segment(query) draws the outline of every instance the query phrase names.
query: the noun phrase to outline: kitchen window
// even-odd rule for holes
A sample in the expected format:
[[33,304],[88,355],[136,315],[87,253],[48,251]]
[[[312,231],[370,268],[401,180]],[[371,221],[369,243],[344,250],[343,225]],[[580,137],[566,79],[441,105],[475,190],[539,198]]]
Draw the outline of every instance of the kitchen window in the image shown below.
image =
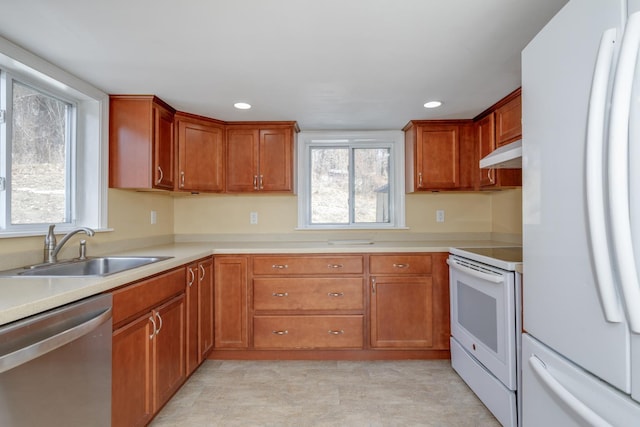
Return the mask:
[[63,232],[77,226],[84,226],[100,229],[106,228],[106,154],[107,95],[35,56],[0,38],[0,237],[13,237],[44,234],[48,224],[56,224],[59,231]]
[[402,132],[375,132],[304,132],[299,135],[300,146],[298,175],[299,181],[299,229],[367,229],[404,228],[404,190],[402,177],[403,137]]

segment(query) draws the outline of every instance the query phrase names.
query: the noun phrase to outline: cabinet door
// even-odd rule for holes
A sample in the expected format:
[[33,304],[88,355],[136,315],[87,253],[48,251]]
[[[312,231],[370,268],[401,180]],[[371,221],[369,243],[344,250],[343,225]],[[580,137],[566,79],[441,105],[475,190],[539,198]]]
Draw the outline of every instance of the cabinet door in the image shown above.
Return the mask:
[[259,148],[258,144],[259,136],[259,131],[251,129],[237,129],[229,128],[227,131],[227,139],[226,150],[227,154],[226,173],[226,190],[229,192],[252,192],[258,190],[258,170]]
[[114,331],[112,349],[112,426],[119,427],[144,426],[151,419],[153,412],[152,391],[152,369],[151,356],[153,333],[153,327],[150,320],[151,314],[149,313]]
[[178,186],[180,190],[219,192],[224,191],[224,152],[223,127],[213,124],[195,123],[181,118],[178,123],[178,149],[179,167]]
[[199,363],[199,297],[198,264],[194,263],[187,266],[186,305],[186,370],[186,374],[189,375],[195,370]]
[[[490,153],[495,149],[495,117],[493,113],[490,114],[476,123],[476,127],[477,143],[479,159],[481,159]],[[481,187],[488,187],[496,185],[496,171],[492,168],[482,168],[479,173],[479,182]]]
[[259,135],[259,169],[258,186],[260,191],[292,191],[293,147],[293,143],[290,129],[261,129]]
[[154,174],[155,178],[153,187],[171,190],[174,188],[175,153],[174,138],[174,117],[172,112],[155,103],[152,108],[153,112],[154,134],[153,133],[154,167]]
[[247,290],[248,286],[247,277],[247,257],[223,257],[215,257],[214,266],[214,311],[215,319],[214,344],[216,348],[248,348],[248,307]]
[[419,126],[417,130],[416,149],[417,162],[416,167],[417,189],[453,189],[459,187],[459,135],[460,131],[459,126],[453,125],[435,126]]
[[199,283],[198,287],[199,297],[199,346],[198,344],[199,352],[198,363],[201,363],[207,356],[213,346],[214,329],[213,331],[214,319],[213,292],[213,258],[198,262],[198,277]]
[[520,138],[522,134],[521,113],[522,109],[521,104],[521,97],[518,92],[517,96],[506,104],[496,110],[496,146],[498,147],[514,141]]
[[433,308],[432,281],[431,277],[374,276],[371,276],[371,347],[386,348],[431,348],[433,344]]
[[166,402],[181,385],[185,378],[185,295],[181,294],[153,311],[156,322],[157,329],[154,340],[155,377],[154,381],[155,387],[155,408],[156,412]]

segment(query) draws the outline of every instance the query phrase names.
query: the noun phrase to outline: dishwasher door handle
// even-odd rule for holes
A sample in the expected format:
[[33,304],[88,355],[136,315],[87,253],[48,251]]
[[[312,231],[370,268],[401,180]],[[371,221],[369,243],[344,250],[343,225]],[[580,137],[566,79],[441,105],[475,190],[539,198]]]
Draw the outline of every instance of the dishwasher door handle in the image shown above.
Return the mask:
[[0,373],[8,371],[16,367],[27,363],[69,343],[78,339],[94,330],[106,321],[112,317],[112,309],[108,308],[87,321],[17,350],[7,354],[0,356]]

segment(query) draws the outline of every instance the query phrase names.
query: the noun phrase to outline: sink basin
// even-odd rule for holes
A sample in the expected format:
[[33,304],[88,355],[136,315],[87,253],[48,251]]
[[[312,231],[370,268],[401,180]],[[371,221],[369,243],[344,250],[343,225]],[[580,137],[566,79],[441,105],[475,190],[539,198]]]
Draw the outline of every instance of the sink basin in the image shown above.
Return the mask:
[[100,276],[106,276],[172,258],[173,257],[147,256],[108,256],[104,257],[89,258],[85,260],[79,260],[65,261],[54,264],[47,264],[0,272],[0,276],[25,277],[77,277]]

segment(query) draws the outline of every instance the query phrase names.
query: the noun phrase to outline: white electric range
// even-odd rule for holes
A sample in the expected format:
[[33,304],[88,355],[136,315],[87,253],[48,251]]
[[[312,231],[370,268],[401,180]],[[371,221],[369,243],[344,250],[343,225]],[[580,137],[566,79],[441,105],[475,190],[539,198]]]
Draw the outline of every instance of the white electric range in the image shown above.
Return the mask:
[[515,272],[522,263],[522,247],[501,247],[497,248],[450,248],[450,255],[447,261],[450,267],[451,342],[451,354],[452,366],[503,426],[515,427],[519,425],[520,396],[518,392],[521,381],[520,352],[521,344],[521,276]]

